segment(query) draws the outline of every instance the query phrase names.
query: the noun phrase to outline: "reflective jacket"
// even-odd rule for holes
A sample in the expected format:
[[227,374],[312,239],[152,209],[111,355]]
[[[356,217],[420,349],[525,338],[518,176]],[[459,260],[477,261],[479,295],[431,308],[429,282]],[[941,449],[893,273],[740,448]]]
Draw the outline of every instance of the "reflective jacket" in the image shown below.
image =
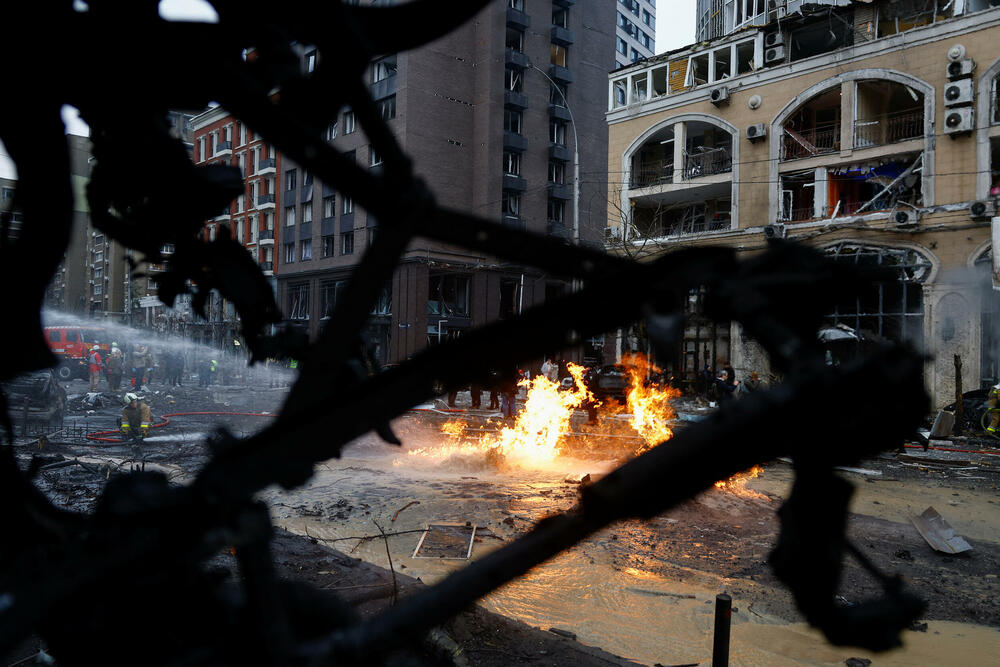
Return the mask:
[[135,409],[129,405],[125,406],[122,412],[122,430],[128,431],[133,427],[140,427],[143,431],[147,431],[151,425],[152,419],[151,412],[147,404],[139,401]]

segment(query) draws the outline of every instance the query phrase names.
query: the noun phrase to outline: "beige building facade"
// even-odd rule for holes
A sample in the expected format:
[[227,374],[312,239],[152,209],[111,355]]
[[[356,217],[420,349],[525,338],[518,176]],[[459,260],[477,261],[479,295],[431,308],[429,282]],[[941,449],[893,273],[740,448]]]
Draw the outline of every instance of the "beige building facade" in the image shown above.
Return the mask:
[[[985,3],[939,3],[932,13],[901,14],[908,2],[829,2],[822,12],[775,15],[727,35],[612,73],[609,79],[609,194],[607,241],[609,249],[643,258],[687,246],[723,244],[751,254],[764,248],[769,237],[791,238],[818,248],[840,261],[892,267],[899,280],[880,284],[829,313],[829,322],[846,326],[870,339],[909,340],[932,355],[925,376],[936,407],[955,400],[955,354],[961,358],[964,391],[1000,382],[1000,300],[993,288],[991,228],[1000,225],[995,200],[1000,198],[1000,115],[997,86],[1000,71],[1000,10]],[[697,318],[698,295],[692,295],[692,319],[674,358],[657,361],[691,382],[707,365],[713,372],[723,361],[733,364],[738,376],[769,371],[767,360],[737,326],[715,327]],[[624,331],[616,342],[617,353],[642,344]]]

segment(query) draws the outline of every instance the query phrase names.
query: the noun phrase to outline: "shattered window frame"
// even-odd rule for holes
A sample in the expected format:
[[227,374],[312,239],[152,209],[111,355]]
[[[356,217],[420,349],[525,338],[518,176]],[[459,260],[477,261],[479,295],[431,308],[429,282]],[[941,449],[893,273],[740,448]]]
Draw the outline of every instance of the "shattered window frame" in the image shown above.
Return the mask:
[[933,270],[933,263],[916,249],[843,242],[825,249],[825,254],[836,261],[852,263],[860,267],[873,267],[894,269],[899,277],[896,282],[874,281],[852,298],[842,297],[826,318],[833,325],[844,324],[859,332],[874,334],[879,339],[912,342],[919,347],[923,340],[924,313],[923,286]]

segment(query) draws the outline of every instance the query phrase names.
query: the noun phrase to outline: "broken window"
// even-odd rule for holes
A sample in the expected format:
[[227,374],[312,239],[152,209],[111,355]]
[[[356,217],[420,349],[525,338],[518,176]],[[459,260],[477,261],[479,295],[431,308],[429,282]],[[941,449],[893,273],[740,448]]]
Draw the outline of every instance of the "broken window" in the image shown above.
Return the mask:
[[647,97],[647,75],[644,74],[634,76],[632,83],[632,101],[637,102],[645,100]]
[[1000,198],[1000,138],[992,138],[990,144],[990,185],[989,196],[995,200]]
[[509,279],[502,279],[500,283],[499,306],[498,319],[508,319],[513,318],[516,312],[518,285],[517,281]]
[[813,170],[788,174],[783,174],[781,178],[781,204],[780,219],[786,221],[801,221],[813,218],[815,214],[815,174]]
[[324,281],[321,285],[321,309],[324,319],[331,316],[338,302],[343,291],[346,289],[347,281]]
[[395,54],[375,61],[372,66],[372,82],[375,83],[396,75],[397,69],[397,59]]
[[826,317],[832,324],[844,324],[870,340],[909,341],[919,347],[923,337],[923,293],[922,284],[930,274],[932,265],[929,259],[912,249],[868,246],[851,243],[841,243],[826,250],[827,255],[836,261],[895,272],[896,280],[870,282],[861,292],[852,295],[848,292],[841,294],[833,311]]
[[688,122],[687,127],[687,141],[685,148],[684,179],[690,179],[710,175],[729,172],[732,170],[732,135],[727,131],[710,124],[702,122]]
[[751,72],[754,68],[755,54],[755,41],[751,40],[739,43],[735,45],[736,57],[736,65],[735,74],[739,75]]
[[674,126],[670,125],[654,134],[632,157],[630,187],[638,188],[672,182],[674,167]]
[[718,81],[731,77],[731,47],[718,49],[713,52],[713,74],[712,81]]
[[561,45],[552,43],[550,46],[550,64],[563,67],[567,67],[567,48]]
[[833,208],[839,215],[849,215],[896,208],[901,205],[913,207],[922,205],[921,180],[919,170],[919,155],[903,158],[886,159],[831,168],[828,173],[828,206]]
[[921,137],[924,133],[924,99],[922,94],[909,87],[895,82],[882,80],[859,81],[856,88],[856,118],[854,124],[854,148],[863,148],[888,144]]
[[370,315],[387,316],[391,315],[392,297],[392,291],[391,286],[385,285],[380,290],[373,306]]
[[975,261],[974,265],[978,278],[981,306],[981,348],[980,387],[987,388],[1000,382],[1000,292],[993,289],[993,261],[991,248]]
[[523,40],[524,32],[508,27],[506,31],[505,46],[510,49],[516,52],[523,52]]
[[839,87],[835,87],[807,101],[784,122],[781,140],[781,160],[790,160],[840,151],[841,96]]
[[831,10],[819,20],[791,31],[789,35],[789,50],[790,60],[794,61],[822,54],[853,45],[854,41],[854,24],[849,13],[845,16]]
[[521,157],[520,153],[505,151],[503,153],[503,173],[514,176],[520,176]]
[[688,87],[701,85],[709,82],[709,57],[708,53],[691,56],[689,60],[685,84]]
[[433,315],[468,317],[470,313],[470,290],[471,278],[467,275],[445,274],[443,275],[430,275],[428,305],[428,314]]
[[878,9],[878,32],[880,38],[933,23],[951,17],[953,8],[956,3],[952,0],[896,0],[891,3],[881,3]]
[[521,92],[522,88],[522,73],[518,70],[514,68],[505,68],[505,89],[515,92]]
[[991,111],[992,123],[996,124],[1000,122],[1000,75],[996,76],[991,83]]
[[627,103],[627,95],[626,80],[618,80],[613,83],[614,93],[614,102],[615,106],[625,106]]
[[637,204],[633,210],[632,229],[633,237],[653,238],[700,233],[729,229],[731,225],[731,200],[727,198],[691,203],[685,203],[673,205],[660,204],[653,206]]
[[309,283],[301,283],[288,286],[288,319],[297,320],[309,320]]

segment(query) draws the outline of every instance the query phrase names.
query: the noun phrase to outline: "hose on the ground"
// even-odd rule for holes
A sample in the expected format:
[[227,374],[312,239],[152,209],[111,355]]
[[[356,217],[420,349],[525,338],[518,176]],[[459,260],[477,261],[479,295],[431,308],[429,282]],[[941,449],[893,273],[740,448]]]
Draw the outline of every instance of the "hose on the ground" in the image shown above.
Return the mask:
[[[151,429],[165,426],[170,423],[169,417],[217,415],[238,416],[273,417],[277,415],[270,413],[236,412],[229,411],[195,411],[191,412],[179,412],[169,413],[162,415],[163,421],[149,425]],[[110,430],[106,431],[100,431],[85,435],[88,440],[100,442],[120,443],[124,443],[129,441],[118,437],[105,437],[109,435],[120,435],[120,431],[116,430]]]

